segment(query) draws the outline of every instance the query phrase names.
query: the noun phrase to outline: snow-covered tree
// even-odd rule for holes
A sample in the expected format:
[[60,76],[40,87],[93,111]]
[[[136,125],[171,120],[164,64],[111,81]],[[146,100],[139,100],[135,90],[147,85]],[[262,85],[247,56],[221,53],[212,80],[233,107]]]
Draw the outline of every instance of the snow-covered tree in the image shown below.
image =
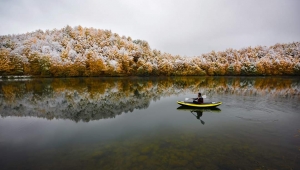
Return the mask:
[[79,25],[75,27],[67,26],[65,28],[42,31],[43,30],[17,35],[8,35],[0,36],[0,75],[23,75],[48,76],[58,77],[65,76],[108,76],[112,75],[125,76],[132,76],[137,75],[141,76],[180,75],[278,75],[299,75],[300,49],[300,43],[296,42],[285,44],[278,44],[268,47],[262,46],[242,48],[238,50],[234,49],[229,49],[217,52],[213,51],[209,53],[194,57],[184,57],[161,52],[156,49],[152,50],[148,42],[143,40],[132,40],[132,37],[121,36],[109,30],[104,30],[92,28],[85,28]]

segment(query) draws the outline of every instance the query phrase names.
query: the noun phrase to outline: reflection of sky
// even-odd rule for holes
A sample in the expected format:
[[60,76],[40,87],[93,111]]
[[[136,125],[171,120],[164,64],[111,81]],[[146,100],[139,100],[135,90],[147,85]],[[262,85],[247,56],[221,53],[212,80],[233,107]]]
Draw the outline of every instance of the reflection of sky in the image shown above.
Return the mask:
[[[287,108],[279,111],[272,108],[275,103],[267,104],[257,105],[255,101],[260,102],[264,100],[256,98],[246,97],[223,99],[223,105],[219,106],[221,112],[203,112],[202,120],[206,122],[203,126],[198,119],[188,111],[176,110],[179,106],[176,102],[177,99],[185,98],[188,94],[181,94],[168,97],[163,97],[157,102],[152,101],[147,109],[141,109],[119,115],[112,119],[105,119],[87,122],[75,122],[68,120],[60,120],[54,119],[50,121],[45,119],[30,117],[8,117],[0,119],[1,133],[2,142],[6,143],[10,143],[14,145],[23,144],[29,144],[34,141],[39,145],[49,144],[50,141],[55,141],[59,143],[67,143],[73,140],[77,142],[85,142],[85,140],[107,140],[134,135],[144,135],[150,133],[171,133],[174,131],[198,130],[207,133],[212,130],[228,128],[238,126],[240,130],[244,128],[255,128],[255,126],[260,125],[267,129],[269,125],[277,125],[288,124],[294,128],[297,124],[296,120],[299,119],[296,108]],[[277,106],[284,107],[287,100],[276,101]],[[290,127],[285,127],[284,133]]]
[[[0,156],[3,162],[17,164],[26,157],[41,152],[43,158],[43,153],[47,153],[47,158],[55,157],[58,152],[68,153],[70,152],[80,155],[82,150],[91,149],[91,154],[97,149],[106,147],[105,146],[124,147],[129,140],[130,145],[134,146],[140,143],[145,143],[149,140],[157,141],[159,145],[167,140],[171,141],[182,140],[186,142],[182,137],[196,136],[204,141],[204,146],[208,143],[214,143],[221,144],[213,148],[223,147],[223,142],[231,146],[230,142],[234,142],[243,146],[248,146],[254,144],[258,147],[266,148],[270,147],[271,150],[283,150],[283,154],[289,153],[290,154],[298,153],[297,147],[299,142],[294,136],[299,128],[299,124],[300,114],[298,114],[299,106],[296,106],[298,99],[270,99],[266,97],[256,96],[230,96],[216,95],[213,97],[219,99],[224,103],[219,108],[221,112],[214,112],[204,111],[200,119],[205,122],[204,126],[190,111],[176,110],[179,106],[176,101],[192,96],[192,93],[181,93],[181,94],[162,97],[157,102],[151,101],[149,107],[117,115],[112,119],[105,119],[95,120],[87,122],[57,119],[49,120],[43,118],[29,117],[10,117],[0,118]],[[288,102],[297,107],[293,107],[285,104]],[[111,145],[116,142],[118,146]],[[232,146],[233,149],[239,146]],[[169,147],[177,148],[173,145]]]
[[[89,121],[116,117],[124,112],[129,113],[133,111],[141,111],[151,106],[163,108],[176,107],[177,105],[176,101],[197,97],[199,90],[202,94],[208,96],[203,101],[223,101],[231,97],[233,102],[242,96],[257,96],[280,99],[281,98],[293,98],[299,96],[300,87],[297,79],[293,78],[264,78],[244,77],[240,78],[224,77],[212,77],[198,79],[196,78],[179,78],[175,82],[171,79],[163,80],[154,78],[150,80],[141,78],[137,80],[132,80],[133,87],[130,88],[123,92],[123,88],[119,88],[116,84],[122,84],[127,83],[127,79],[115,79],[107,80],[106,85],[109,81],[110,85],[104,87],[108,90],[103,94],[97,92],[103,82],[98,79],[81,79],[84,81],[79,81],[79,79],[68,79],[72,82],[76,83],[80,82],[80,84],[69,87],[66,81],[61,81],[61,79],[55,79],[55,87],[50,81],[26,82],[26,85],[21,83],[11,82],[4,82],[0,85],[4,90],[0,92],[3,93],[0,97],[0,112],[2,117],[11,116],[32,116],[50,119],[52,118],[69,119],[76,121]],[[27,86],[31,86],[32,90],[22,89]],[[42,82],[42,86],[35,87],[35,85]],[[11,92],[11,88],[17,91],[16,94]],[[91,92],[84,90],[90,87]],[[135,86],[138,82],[139,87]],[[113,92],[109,90],[114,88]],[[268,101],[260,101],[264,103]],[[291,103],[286,104],[291,105]]]

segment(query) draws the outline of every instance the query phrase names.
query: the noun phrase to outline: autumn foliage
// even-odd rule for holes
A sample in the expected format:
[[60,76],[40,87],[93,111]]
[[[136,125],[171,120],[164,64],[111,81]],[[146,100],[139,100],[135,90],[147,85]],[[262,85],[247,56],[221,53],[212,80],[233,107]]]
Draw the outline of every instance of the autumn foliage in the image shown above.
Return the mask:
[[44,31],[40,30],[25,34],[0,36],[0,76],[11,75],[27,75],[51,77],[104,76],[164,76],[219,75],[300,75],[300,43],[296,42],[285,44],[278,44],[268,47],[261,46],[244,48],[239,50],[229,49],[219,52],[212,51],[212,52],[193,57],[174,56],[170,54],[161,52],[157,50],[152,50],[147,42],[142,40],[133,40],[129,37],[121,36],[108,30],[104,30],[91,28],[84,28],[80,26],[74,27],[67,26],[64,28]]

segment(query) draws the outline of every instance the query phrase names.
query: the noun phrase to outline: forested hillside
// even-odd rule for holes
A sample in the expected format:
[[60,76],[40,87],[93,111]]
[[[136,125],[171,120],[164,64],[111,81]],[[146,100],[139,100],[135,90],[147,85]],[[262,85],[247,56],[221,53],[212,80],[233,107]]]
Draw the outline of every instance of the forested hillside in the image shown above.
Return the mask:
[[300,75],[300,42],[294,42],[286,44],[276,44],[269,47],[261,46],[244,48],[238,50],[234,49],[218,52],[213,51],[207,54],[191,57],[174,56],[151,48],[147,42],[142,40],[133,40],[129,37],[121,36],[108,30],[104,30],[92,28],[84,28],[80,26],[74,27],[67,26],[64,28],[44,31],[40,30],[25,34],[0,36],[0,76],[15,75],[26,75],[52,77],[98,76],[159,76],[164,75],[168,76],[187,75],[286,75]]

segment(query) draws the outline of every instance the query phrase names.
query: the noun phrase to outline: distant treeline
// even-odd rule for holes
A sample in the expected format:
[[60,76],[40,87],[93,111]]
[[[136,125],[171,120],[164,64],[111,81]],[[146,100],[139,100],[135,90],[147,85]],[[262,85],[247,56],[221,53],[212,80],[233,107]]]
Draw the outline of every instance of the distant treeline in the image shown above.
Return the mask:
[[261,46],[244,48],[239,50],[229,49],[225,51],[217,52],[213,51],[209,53],[193,57],[184,57],[161,52],[157,50],[152,50],[147,42],[142,40],[133,40],[129,37],[121,36],[108,30],[104,30],[91,28],[84,28],[80,26],[74,27],[67,26],[64,28],[44,31],[40,30],[25,34],[0,36],[0,76],[17,75],[26,75],[52,77],[102,76],[159,76],[214,75],[300,75],[300,42],[296,42],[285,44],[277,44],[269,47]]

